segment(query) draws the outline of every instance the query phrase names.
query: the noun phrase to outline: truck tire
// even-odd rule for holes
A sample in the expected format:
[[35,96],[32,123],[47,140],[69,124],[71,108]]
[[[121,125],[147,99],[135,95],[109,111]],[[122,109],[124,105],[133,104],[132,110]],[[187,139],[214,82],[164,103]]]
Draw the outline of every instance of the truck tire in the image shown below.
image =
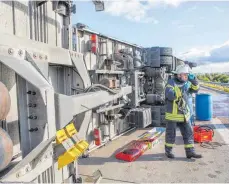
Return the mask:
[[173,54],[172,48],[168,47],[160,47],[160,55],[163,56],[172,56]]
[[145,67],[144,71],[146,76],[148,77],[152,77],[155,78],[156,77],[163,78],[165,74],[166,68],[164,67],[159,68]]
[[147,104],[160,104],[164,102],[163,97],[162,97],[158,94],[147,94],[146,96],[146,100]]
[[171,65],[172,67],[173,57],[171,56],[160,56],[160,63],[162,66],[165,65]]
[[155,81],[155,86],[156,90],[164,90],[165,86],[165,83],[163,79],[159,78],[158,77]]
[[176,63],[176,67],[180,65],[183,65],[184,63],[184,61],[180,59],[177,59]]

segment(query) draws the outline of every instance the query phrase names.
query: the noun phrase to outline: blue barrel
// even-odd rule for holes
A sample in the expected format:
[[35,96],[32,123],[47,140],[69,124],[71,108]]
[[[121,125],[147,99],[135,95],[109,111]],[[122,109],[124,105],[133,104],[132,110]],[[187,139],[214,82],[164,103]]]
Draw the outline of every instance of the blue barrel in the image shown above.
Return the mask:
[[213,108],[212,97],[210,94],[197,94],[196,96],[196,100],[195,104],[196,103],[195,107],[196,113],[196,119],[202,121],[208,121],[212,119],[213,112]]

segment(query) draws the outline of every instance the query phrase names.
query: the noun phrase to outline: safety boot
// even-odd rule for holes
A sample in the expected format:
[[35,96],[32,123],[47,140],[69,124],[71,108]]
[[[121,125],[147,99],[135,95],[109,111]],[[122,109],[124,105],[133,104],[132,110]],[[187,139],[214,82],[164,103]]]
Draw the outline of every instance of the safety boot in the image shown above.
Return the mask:
[[194,152],[188,152],[187,151],[186,156],[188,159],[194,158],[199,159],[197,158],[202,158],[202,155],[201,154],[197,154]]
[[165,154],[168,158],[173,159],[175,158],[174,154],[171,152],[165,152]]

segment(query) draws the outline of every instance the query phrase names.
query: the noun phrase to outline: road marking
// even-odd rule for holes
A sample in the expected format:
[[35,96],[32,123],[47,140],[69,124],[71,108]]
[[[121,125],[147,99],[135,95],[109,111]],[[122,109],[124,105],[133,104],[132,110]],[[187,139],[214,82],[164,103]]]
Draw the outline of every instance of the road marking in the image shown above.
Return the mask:
[[225,144],[228,144],[229,147],[229,129],[223,124],[222,123],[218,118],[214,118],[212,122],[211,120],[211,122],[214,126],[217,131],[220,135],[223,140],[224,140]]

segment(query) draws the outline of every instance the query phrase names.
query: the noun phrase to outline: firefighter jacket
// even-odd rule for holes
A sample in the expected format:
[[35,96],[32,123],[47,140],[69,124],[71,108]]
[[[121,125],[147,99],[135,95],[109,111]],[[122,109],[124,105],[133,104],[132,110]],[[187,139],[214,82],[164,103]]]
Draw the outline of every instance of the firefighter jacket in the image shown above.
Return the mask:
[[168,80],[165,90],[166,110],[165,119],[169,121],[180,122],[188,122],[190,118],[190,110],[188,106],[188,97],[190,93],[194,93],[198,92],[199,88],[199,85],[197,80],[196,79],[190,80],[191,84],[187,89],[187,85],[184,84],[186,83],[180,82],[177,78],[173,78]]

